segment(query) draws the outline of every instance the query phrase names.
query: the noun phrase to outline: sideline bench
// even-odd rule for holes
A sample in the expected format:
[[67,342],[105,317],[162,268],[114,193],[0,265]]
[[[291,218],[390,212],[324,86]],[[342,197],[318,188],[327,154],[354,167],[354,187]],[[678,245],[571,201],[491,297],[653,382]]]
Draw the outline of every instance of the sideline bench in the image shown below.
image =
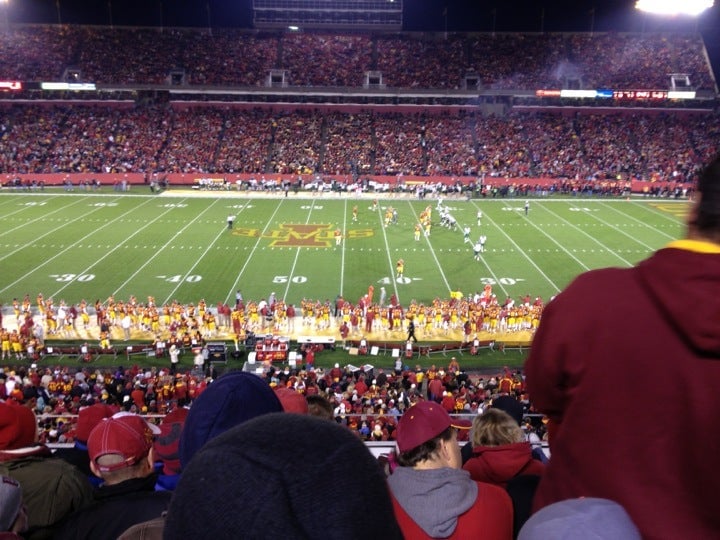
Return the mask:
[[125,351],[126,357],[128,361],[131,356],[142,354],[148,357],[156,356],[156,350],[153,346],[146,344],[137,344],[135,345],[130,345],[126,346]]
[[329,348],[335,351],[336,341],[335,337],[329,336],[310,336],[306,335],[304,336],[298,336],[296,340],[298,345],[307,344],[318,345],[322,345],[326,348]]
[[95,360],[101,355],[112,355],[117,358],[117,352],[114,348],[104,349],[98,346],[83,345],[46,342],[45,345],[39,353],[41,360],[50,357],[58,360],[64,357],[74,358],[80,361],[90,362]]

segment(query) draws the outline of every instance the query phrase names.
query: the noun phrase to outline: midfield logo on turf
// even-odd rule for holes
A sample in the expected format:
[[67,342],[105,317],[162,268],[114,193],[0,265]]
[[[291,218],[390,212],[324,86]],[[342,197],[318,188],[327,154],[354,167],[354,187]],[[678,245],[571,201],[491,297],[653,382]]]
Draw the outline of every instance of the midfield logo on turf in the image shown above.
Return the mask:
[[666,204],[656,204],[654,203],[649,205],[661,211],[666,212],[678,217],[685,218],[689,213],[689,205],[683,204],[674,204],[670,203]]
[[[271,240],[270,247],[299,247],[322,248],[331,247],[335,242],[335,231],[336,227],[330,224],[281,224],[279,229],[264,232],[259,229],[247,228],[238,228],[233,231],[234,235],[252,238],[265,238]],[[354,229],[345,231],[345,239],[367,238],[374,234],[372,229]]]

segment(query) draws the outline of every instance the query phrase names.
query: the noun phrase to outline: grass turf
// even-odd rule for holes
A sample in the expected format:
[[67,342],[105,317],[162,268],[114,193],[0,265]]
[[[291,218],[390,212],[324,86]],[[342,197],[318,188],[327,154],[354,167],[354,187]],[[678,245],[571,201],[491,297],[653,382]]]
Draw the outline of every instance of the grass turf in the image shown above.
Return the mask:
[[[683,233],[687,202],[661,199],[557,198],[530,199],[530,211],[525,215],[523,199],[446,199],[444,203],[459,224],[455,231],[440,226],[436,200],[399,197],[379,199],[375,210],[372,199],[329,193],[319,196],[266,197],[258,194],[179,191],[118,193],[107,190],[99,193],[67,193],[60,191],[0,193],[0,298],[6,313],[13,298],[44,296],[68,302],[104,300],[111,295],[126,301],[133,294],[142,302],[152,295],[159,306],[176,299],[185,304],[205,299],[211,307],[220,302],[234,303],[235,291],[240,289],[245,299],[266,299],[271,292],[295,305],[303,298],[333,301],[338,294],[355,303],[373,285],[377,300],[382,286],[405,305],[412,300],[427,303],[458,290],[468,296],[489,283],[499,299],[540,296],[547,300],[583,271],[606,266],[629,267]],[[414,227],[426,206],[432,206],[433,226],[430,236],[414,240]],[[473,260],[472,245],[481,233],[488,238],[480,261]],[[399,223],[383,226],[387,206],[397,209]],[[403,258],[406,270],[401,278],[396,272],[396,261]],[[462,228],[469,226],[471,242],[465,242]],[[227,228],[227,215],[235,215],[233,230]],[[342,242],[336,246],[334,230],[342,232]],[[353,221],[353,206],[359,207],[357,221]],[[477,210],[482,210],[481,226],[477,224]]]

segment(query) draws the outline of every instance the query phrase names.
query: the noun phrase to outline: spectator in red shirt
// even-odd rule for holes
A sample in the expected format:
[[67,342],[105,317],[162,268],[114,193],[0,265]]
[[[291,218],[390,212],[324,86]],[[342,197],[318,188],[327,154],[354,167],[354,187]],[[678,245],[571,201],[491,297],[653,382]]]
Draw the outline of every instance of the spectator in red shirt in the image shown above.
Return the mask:
[[146,406],[145,397],[145,392],[142,388],[140,384],[136,384],[133,390],[130,395],[133,402],[138,410],[142,410],[142,408]]

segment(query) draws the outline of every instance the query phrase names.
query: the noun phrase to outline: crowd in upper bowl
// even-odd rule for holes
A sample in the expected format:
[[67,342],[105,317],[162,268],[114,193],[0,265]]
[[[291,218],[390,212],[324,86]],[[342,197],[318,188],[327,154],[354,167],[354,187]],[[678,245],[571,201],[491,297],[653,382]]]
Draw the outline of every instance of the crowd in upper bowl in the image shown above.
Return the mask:
[[184,73],[185,82],[192,85],[264,86],[271,70],[285,70],[288,84],[295,86],[361,87],[367,71],[380,71],[383,85],[395,88],[438,89],[452,90],[463,87],[465,74],[472,73],[485,88],[558,89],[569,81],[580,82],[584,88],[645,89],[668,89],[670,74],[687,74],[694,88],[713,90],[715,85],[700,34],[682,33],[492,33],[423,35],[408,33],[293,33],[226,29],[200,30],[165,28],[97,27],[65,25],[61,26],[12,26],[0,36],[0,80],[55,81],[69,68],[81,75],[82,80],[100,84],[166,84],[172,71]]

